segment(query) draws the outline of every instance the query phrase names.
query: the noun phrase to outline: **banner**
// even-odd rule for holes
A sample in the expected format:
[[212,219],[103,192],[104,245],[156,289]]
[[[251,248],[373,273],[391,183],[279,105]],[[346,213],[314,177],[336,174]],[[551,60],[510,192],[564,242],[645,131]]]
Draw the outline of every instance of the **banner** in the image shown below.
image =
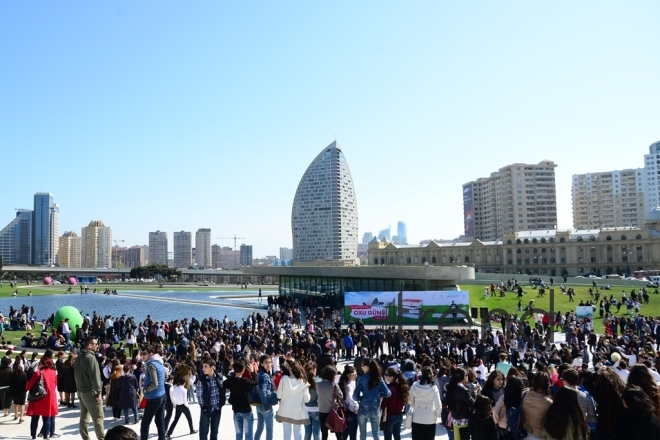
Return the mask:
[[474,213],[473,190],[473,184],[463,186],[464,221],[464,235],[467,237],[474,237],[475,235]]
[[593,321],[594,317],[594,312],[593,308],[590,304],[589,306],[577,306],[575,311],[575,315],[578,319],[586,317]]
[[[346,292],[344,298],[345,321],[361,319],[365,324],[378,325],[393,325],[398,323],[398,316],[401,315],[403,324],[418,324],[422,316],[424,324],[437,324],[441,316],[448,311],[456,310],[459,321],[469,313],[469,292],[465,291],[403,291],[402,300],[399,305],[399,292]],[[447,317],[451,322],[453,318],[451,314]],[[459,313],[459,309],[465,313]]]

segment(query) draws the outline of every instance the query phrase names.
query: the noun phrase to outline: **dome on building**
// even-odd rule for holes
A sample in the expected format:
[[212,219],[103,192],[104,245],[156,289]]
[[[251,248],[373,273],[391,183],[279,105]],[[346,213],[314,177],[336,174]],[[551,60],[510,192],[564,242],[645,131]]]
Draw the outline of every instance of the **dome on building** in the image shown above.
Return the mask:
[[63,237],[78,237],[78,235],[73,231],[66,231],[63,235]]
[[90,222],[88,226],[91,227],[105,227],[102,221],[98,220],[94,220]]
[[660,206],[658,206],[654,208],[647,212],[646,217],[646,221],[649,222],[656,223],[660,223]]

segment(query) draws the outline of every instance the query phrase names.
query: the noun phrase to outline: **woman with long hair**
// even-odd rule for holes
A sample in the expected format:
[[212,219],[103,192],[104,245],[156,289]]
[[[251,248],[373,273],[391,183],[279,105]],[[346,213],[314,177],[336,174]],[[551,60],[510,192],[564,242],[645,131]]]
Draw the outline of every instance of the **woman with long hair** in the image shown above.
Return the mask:
[[64,361],[62,368],[63,379],[62,388],[64,395],[64,401],[66,406],[70,408],[76,408],[75,401],[75,397],[77,390],[74,374],[74,365],[76,354],[70,353],[66,361]]
[[601,367],[598,371],[593,390],[593,396],[597,405],[597,419],[596,432],[598,440],[613,440],[616,434],[617,424],[620,415],[623,411],[621,396],[626,386],[620,376],[611,367]]
[[[336,395],[339,399],[343,399],[342,391],[339,388],[334,382],[337,372],[336,368],[331,365],[325,367],[321,373],[321,382],[317,383],[318,402],[319,410],[319,416],[321,428],[321,436],[322,440],[327,440],[329,430],[326,423],[328,416],[333,407],[333,396]],[[335,433],[337,440],[342,440],[342,434],[340,431]]]
[[408,402],[410,389],[406,379],[400,371],[388,366],[385,372],[384,377],[387,386],[391,393],[390,397],[382,399],[381,404],[381,410],[386,412],[386,422],[384,432],[384,440],[392,440],[392,436],[396,440],[400,440],[401,427],[403,415],[403,411],[406,403]]
[[[505,380],[504,376],[502,372],[498,370],[493,370],[489,375],[487,379],[484,383],[482,387],[481,394],[489,398],[492,407],[495,405],[504,392],[504,386]],[[508,371],[510,372],[513,367]]]
[[55,434],[55,419],[58,413],[58,397],[56,392],[57,384],[57,376],[52,358],[43,355],[39,362],[39,367],[26,384],[25,390],[28,391],[34,386],[43,378],[43,385],[48,395],[37,401],[29,402],[26,415],[32,417],[30,427],[32,439],[36,439],[39,416],[43,417],[43,438],[54,438],[60,436]]
[[547,440],[588,440],[590,435],[584,412],[579,405],[577,391],[566,387],[562,387],[558,391],[552,403],[546,413],[543,423],[543,431]]
[[380,407],[380,399],[390,397],[391,392],[382,378],[379,363],[374,359],[364,359],[362,363],[362,369],[364,373],[357,381],[353,397],[359,404],[358,414],[357,415],[360,434],[360,440],[367,440],[367,422],[370,422],[371,426],[373,440],[378,440],[378,434],[381,414]]
[[271,375],[272,365],[272,356],[264,354],[259,359],[258,383],[259,397],[262,403],[261,405],[257,406],[257,425],[254,437],[254,440],[260,440],[261,435],[265,427],[266,435],[266,440],[273,440],[273,404],[277,399],[275,393],[273,380]]
[[643,364],[635,364],[630,370],[627,382],[627,385],[635,385],[640,387],[654,403],[656,416],[660,419],[660,390],[656,382],[650,373],[648,368]]
[[413,383],[410,389],[407,401],[412,409],[412,438],[415,440],[432,440],[435,436],[435,428],[437,420],[441,418],[442,414],[442,404],[440,398],[440,392],[438,388],[435,384],[433,370],[427,366],[422,368],[418,381]]
[[320,380],[317,375],[317,367],[315,362],[308,362],[305,366],[305,371],[309,388],[310,400],[305,404],[310,422],[309,424],[304,425],[304,440],[310,440],[321,440],[321,430],[318,403],[318,395],[316,385]]
[[115,421],[119,420],[121,417],[121,410],[120,391],[119,380],[122,375],[122,369],[121,365],[117,365],[113,367],[113,368],[109,378],[110,382],[110,387],[108,395],[108,406],[112,407],[113,417]]
[[283,424],[284,440],[291,440],[292,435],[295,440],[301,440],[302,436],[302,426],[310,423],[305,405],[310,399],[309,387],[306,373],[297,361],[293,359],[288,359],[285,361],[289,374],[282,377],[277,388],[277,396],[280,400],[280,404],[275,419]]
[[523,427],[528,433],[527,439],[534,440],[545,439],[543,428],[543,424],[546,412],[552,403],[552,399],[548,396],[551,382],[548,373],[542,372],[536,372],[532,378],[531,389],[527,391],[521,401],[521,408],[523,416]]
[[357,377],[357,371],[352,365],[346,365],[339,380],[339,387],[345,398],[344,403],[346,411],[346,415],[347,429],[342,433],[343,437],[343,440],[356,440],[358,427],[357,416],[359,405],[353,398],[353,394],[355,390]]
[[469,392],[467,387],[468,381],[467,372],[462,368],[456,368],[447,387],[447,404],[453,419],[453,424],[455,440],[465,440],[469,439],[468,417],[475,399],[475,395]]
[[26,389],[27,377],[26,373],[23,369],[23,366],[21,362],[15,361],[13,365],[11,378],[10,391],[15,415],[14,420],[19,420],[19,423],[23,423],[24,419],[26,396]]
[[507,424],[507,413],[510,408],[520,408],[520,404],[523,391],[525,387],[525,381],[520,376],[511,376],[508,379],[504,389],[504,393],[498,400],[493,410],[493,418],[496,424],[500,440],[515,440],[506,432]]
[[641,388],[635,385],[629,385],[624,391],[621,396],[622,404],[624,409],[619,416],[617,423],[616,434],[613,438],[616,440],[641,439],[651,439],[655,440],[660,439],[660,423],[655,413],[656,409],[655,404]]
[[12,401],[11,397],[10,388],[12,376],[11,360],[8,356],[3,358],[0,362],[0,387],[3,387],[0,390],[0,405],[4,411],[4,417],[8,416]]
[[471,440],[497,440],[498,436],[495,422],[493,418],[493,408],[489,398],[484,395],[476,395],[468,420],[468,427]]

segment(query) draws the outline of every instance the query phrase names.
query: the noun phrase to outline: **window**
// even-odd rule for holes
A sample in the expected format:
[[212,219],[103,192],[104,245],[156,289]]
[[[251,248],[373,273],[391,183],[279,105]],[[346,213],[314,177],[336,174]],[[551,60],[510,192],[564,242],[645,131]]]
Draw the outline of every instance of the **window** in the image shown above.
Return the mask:
[[625,235],[622,235],[621,238],[622,242],[624,240],[628,240],[627,239]]
[[544,238],[542,238],[541,241],[541,243],[546,243],[546,239]]
[[411,259],[409,256],[406,260],[407,265],[408,264],[411,264]]
[[532,243],[537,243],[538,241],[535,237],[532,241]]
[[524,239],[524,244],[529,244],[529,240],[528,239]]
[[378,265],[378,258],[375,258],[374,261],[374,265]]
[[590,236],[589,239],[589,240],[593,242],[594,240],[595,242],[595,237],[594,236]]
[[582,236],[578,236],[577,240],[578,242],[582,242],[583,241],[583,237]]
[[436,264],[437,262],[436,256],[433,256],[432,259],[432,264]]
[[641,234],[637,234],[635,237],[635,239],[640,240],[642,239],[642,235]]
[[469,263],[470,259],[469,256],[465,256],[464,259],[464,263]]
[[565,238],[563,237],[561,237],[560,240],[561,243],[564,243],[565,242]]
[[517,254],[521,254],[522,253],[521,249],[517,249],[516,252]]
[[550,243],[554,243],[555,241],[554,237],[551,237],[549,240]]
[[454,263],[454,256],[450,256],[449,258],[449,262],[452,263]]
[[507,254],[512,254],[512,249],[507,249]]
[[508,241],[507,239],[507,245],[511,245],[512,243],[513,242],[509,239]]
[[385,258],[381,258],[380,260],[380,264],[383,265],[385,264]]
[[394,258],[392,257],[390,257],[389,262],[390,265],[394,265]]
[[424,264],[426,263],[426,257],[422,257],[421,259],[421,263]]
[[608,235],[607,237],[606,235],[606,241],[611,241],[612,239],[612,237]]
[[516,244],[521,244],[521,240],[519,239],[517,239],[516,242]]

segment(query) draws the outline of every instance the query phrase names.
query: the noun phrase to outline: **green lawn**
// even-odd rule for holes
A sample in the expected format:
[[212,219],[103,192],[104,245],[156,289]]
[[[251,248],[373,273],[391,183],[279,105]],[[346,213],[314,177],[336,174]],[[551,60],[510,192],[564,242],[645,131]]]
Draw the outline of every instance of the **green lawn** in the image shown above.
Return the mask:
[[[516,313],[518,298],[515,292],[507,292],[505,298],[496,297],[484,298],[483,292],[485,287],[490,286],[490,282],[482,284],[462,284],[461,289],[470,291],[470,307],[486,307],[490,309],[501,308],[512,314]],[[581,300],[587,301],[591,298],[588,292],[589,286],[568,284],[566,288],[573,287],[576,293],[575,302],[569,302],[568,296],[563,294],[557,285],[555,289],[555,313],[560,311],[564,314],[575,309]],[[523,283],[524,296],[522,300],[523,310],[530,300],[534,299],[535,309],[543,309],[550,312],[549,288],[543,298],[538,298],[538,291]],[[640,314],[647,316],[660,316],[660,295],[652,295],[653,289],[648,289],[650,300],[649,304],[641,304]],[[601,297],[614,295],[617,300],[621,300],[621,291],[626,290],[629,298],[632,287],[628,285],[616,285],[612,283],[612,290],[601,290]],[[603,319],[599,317],[598,307],[594,314],[594,326],[597,333],[604,333]],[[627,308],[623,305],[618,316],[628,316]]]

